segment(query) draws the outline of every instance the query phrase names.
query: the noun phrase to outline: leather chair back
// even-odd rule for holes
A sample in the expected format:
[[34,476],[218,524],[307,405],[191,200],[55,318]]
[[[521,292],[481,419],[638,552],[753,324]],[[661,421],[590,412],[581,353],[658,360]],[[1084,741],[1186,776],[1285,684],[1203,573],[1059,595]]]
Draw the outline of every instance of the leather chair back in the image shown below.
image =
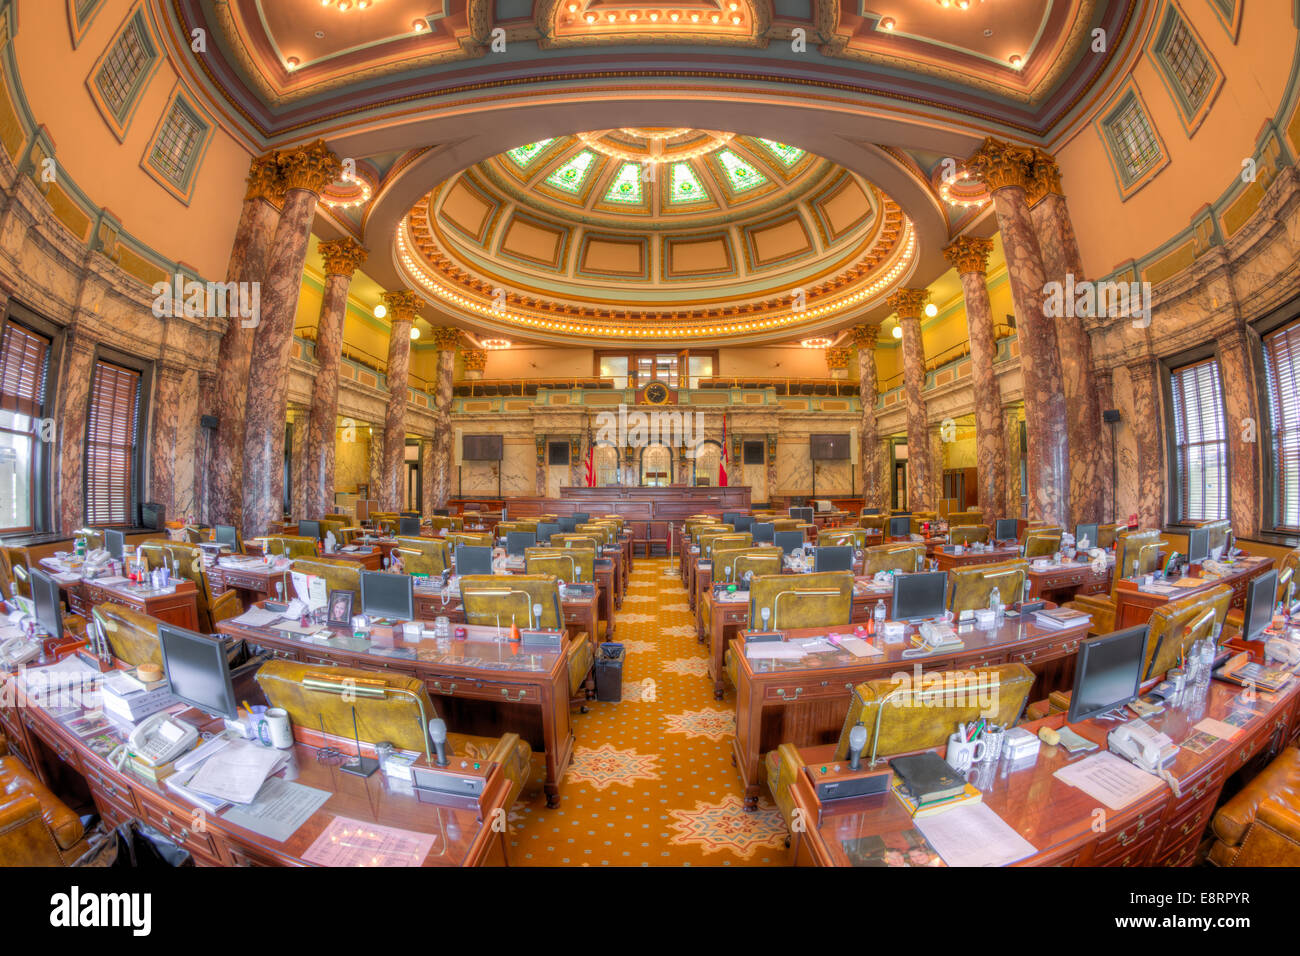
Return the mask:
[[435,515],[430,519],[432,531],[435,534],[444,529],[450,532],[460,532],[464,530],[464,519],[460,516],[441,516]]
[[1187,650],[1192,644],[1212,635],[1216,637],[1222,633],[1222,625],[1232,598],[1232,589],[1225,585],[1219,585],[1204,594],[1166,603],[1155,608],[1150,618],[1143,681],[1164,673],[1181,661]]
[[1158,559],[1158,547],[1161,542],[1161,533],[1156,529],[1143,531],[1123,531],[1119,533],[1116,542],[1116,560],[1113,568],[1111,594],[1114,598],[1116,587],[1119,581],[1132,574],[1134,561],[1136,561],[1139,575],[1155,571]]
[[[467,623],[475,625],[506,626],[513,620],[521,629],[530,626],[552,629],[564,627],[558,589],[559,579],[551,574],[524,574],[520,575],[471,575],[460,578],[461,596]],[[533,621],[533,608],[536,604],[542,607],[540,620]]]
[[977,508],[973,510],[959,511],[950,512],[947,517],[947,521],[950,527],[959,526],[980,525],[985,523],[983,512]]
[[1060,548],[1063,529],[1055,527],[1044,527],[1026,530],[1023,556],[1027,559],[1054,555]]
[[693,539],[696,534],[700,529],[721,523],[716,519],[712,518],[702,519],[688,519],[684,524],[684,535]]
[[1287,600],[1289,594],[1291,602],[1295,600],[1295,595],[1300,595],[1300,548],[1296,548],[1284,555],[1277,564],[1278,570],[1278,578],[1277,601]]
[[753,537],[751,532],[731,532],[712,536],[709,541],[701,546],[701,557],[710,560],[717,549],[747,548],[753,546]]
[[26,548],[5,546],[0,548],[4,555],[5,566],[8,579],[11,585],[11,594],[31,598],[29,563],[31,559]]
[[859,528],[842,528],[819,531],[816,538],[817,547],[830,546],[849,546],[859,549],[865,549],[867,537],[865,529]]
[[934,511],[913,511],[911,515],[910,526],[910,533],[915,534],[922,534],[922,524],[928,523],[932,524],[937,521],[939,515]]
[[774,525],[774,532],[789,531],[801,531],[804,523],[797,519],[791,518],[774,518],[771,523]]
[[317,542],[314,537],[296,536],[270,536],[266,538],[266,554],[277,556],[287,556],[291,558],[308,558],[317,556]]
[[1115,545],[1117,533],[1117,529],[1115,524],[1099,524],[1098,529],[1098,536],[1097,547],[1104,549],[1110,549]]
[[344,529],[348,527],[349,523],[345,520],[321,519],[319,523],[321,536],[321,540],[324,541],[326,534],[332,532],[336,543],[341,546],[350,542],[351,534],[345,535]]
[[322,520],[338,521],[344,523],[345,525],[351,523],[353,520],[352,516],[342,513],[329,513],[322,516]]
[[705,529],[701,529],[694,538],[694,544],[699,547],[699,555],[702,560],[707,560],[711,550],[711,543],[714,538],[724,535],[735,534],[733,526],[729,524],[715,524]]
[[950,524],[949,539],[950,544],[968,545],[973,542],[986,543],[990,540],[990,528],[986,525],[958,525],[954,526]]
[[525,549],[525,572],[531,575],[552,575],[567,583],[581,582],[590,583],[594,581],[594,569],[595,551],[584,547],[562,548],[538,546]]
[[212,618],[212,606],[215,599],[203,562],[202,549],[197,545],[172,542],[167,549],[173,567],[178,567],[182,577],[194,582],[197,590],[197,607],[200,629],[206,633],[211,633],[215,628],[215,623]]
[[[485,532],[459,532],[449,532],[444,539],[449,549],[453,551],[457,546],[464,545],[482,547],[492,547],[494,543],[492,534]],[[437,534],[436,527],[433,534]]]
[[589,535],[595,537],[605,546],[614,545],[616,532],[612,526],[598,522],[585,522],[575,525],[575,533]]
[[397,549],[402,561],[402,568],[407,574],[439,575],[450,566],[449,547],[445,540],[420,537],[400,537],[396,538]]
[[[754,576],[780,574],[782,563],[782,552],[780,548],[771,546],[723,546],[715,542],[712,557],[712,573],[714,583],[734,583],[741,586],[745,571],[752,571]],[[746,558],[742,565],[738,563],[741,558]]]
[[859,518],[859,527],[864,529],[884,531],[890,516],[883,514],[879,515],[864,515]]
[[530,532],[536,534],[537,530],[537,521],[509,521],[507,522],[497,522],[495,534],[498,538],[504,537],[511,532]]
[[168,549],[172,542],[168,539],[148,539],[139,545],[137,549],[150,570],[171,566],[171,558]]
[[962,611],[988,607],[991,594],[994,588],[998,590],[1001,603],[1009,605],[1021,599],[1029,563],[1025,559],[1003,562],[954,568],[949,573],[949,609],[958,614]]
[[1009,727],[1018,722],[1034,682],[1034,673],[1022,662],[927,674],[921,682],[911,681],[909,672],[902,678],[879,678],[855,686],[833,759],[839,761],[848,757],[850,730],[860,722],[867,729],[867,742],[862,754],[864,763],[869,761],[874,750],[877,759],[944,745],[958,723],[968,723],[982,718]]
[[553,547],[568,549],[584,549],[593,552],[593,557],[598,551],[601,542],[595,537],[588,534],[581,534],[571,533],[569,534],[552,534],[550,542]]
[[865,549],[863,574],[869,575],[880,571],[893,570],[908,572],[916,572],[925,557],[925,545],[917,543],[892,543],[871,546]]
[[[851,619],[853,576],[850,572],[816,572],[808,574],[755,576],[750,583],[750,626],[755,629],[765,627],[774,629],[809,628],[848,625]],[[769,614],[765,625],[762,611],[766,608]]]
[[1219,520],[1203,521],[1194,526],[1199,529],[1207,529],[1209,533],[1208,538],[1208,548],[1212,553],[1215,549],[1225,545],[1231,528],[1231,521],[1224,519]]
[[92,616],[105,635],[114,656],[134,666],[150,662],[162,666],[163,660],[157,629],[159,623],[157,619],[115,602],[103,602],[92,608]]
[[318,558],[295,558],[291,564],[291,571],[325,578],[327,591],[346,590],[353,592],[355,613],[361,613],[360,576],[361,566],[356,562],[340,559]]

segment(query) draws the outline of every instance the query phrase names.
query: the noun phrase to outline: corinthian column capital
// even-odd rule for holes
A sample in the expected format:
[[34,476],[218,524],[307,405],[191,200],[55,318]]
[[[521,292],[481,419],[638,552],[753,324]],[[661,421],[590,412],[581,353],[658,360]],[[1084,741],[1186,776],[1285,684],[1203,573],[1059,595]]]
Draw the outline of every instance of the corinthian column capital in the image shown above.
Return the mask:
[[439,351],[455,351],[459,343],[460,333],[458,329],[453,327],[437,327],[433,329],[435,343]]
[[327,275],[338,275],[351,279],[354,273],[367,260],[367,251],[353,239],[345,237],[340,239],[321,241],[318,245],[318,250],[324,259]]
[[1041,149],[1034,149],[1032,162],[1029,171],[1030,177],[1027,189],[1027,199],[1032,206],[1049,194],[1063,195],[1059,167],[1052,155]]
[[992,239],[970,236],[961,236],[942,250],[947,261],[954,266],[959,274],[976,273],[983,275],[987,274],[988,259],[993,247]]
[[400,290],[381,294],[381,299],[388,310],[392,319],[399,320],[414,321],[417,316],[421,301],[420,297],[410,290]]
[[991,192],[1007,187],[1018,186],[1027,191],[1030,187],[1031,169],[1035,157],[1032,149],[1008,143],[989,137],[967,160],[965,165],[981,177]]
[[873,348],[877,339],[877,330],[875,326],[861,325],[853,328],[850,333],[853,342],[859,349],[868,348]]
[[929,298],[929,290],[921,289],[898,289],[886,299],[886,304],[897,313],[900,319],[909,318],[919,318],[921,311]]
[[277,161],[276,153],[267,153],[252,160],[246,182],[245,200],[264,199],[278,206],[284,198],[285,185]]
[[277,154],[277,161],[286,189],[303,189],[319,195],[327,186],[341,175],[342,167],[337,155],[320,139],[316,142]]

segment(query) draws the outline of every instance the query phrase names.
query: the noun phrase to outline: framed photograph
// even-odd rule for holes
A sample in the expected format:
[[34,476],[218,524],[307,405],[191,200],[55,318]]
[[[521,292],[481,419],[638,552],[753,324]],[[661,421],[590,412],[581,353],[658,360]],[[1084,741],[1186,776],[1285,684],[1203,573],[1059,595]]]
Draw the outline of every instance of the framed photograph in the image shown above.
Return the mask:
[[349,590],[331,590],[328,599],[328,608],[327,623],[331,625],[350,626],[354,596],[353,592]]

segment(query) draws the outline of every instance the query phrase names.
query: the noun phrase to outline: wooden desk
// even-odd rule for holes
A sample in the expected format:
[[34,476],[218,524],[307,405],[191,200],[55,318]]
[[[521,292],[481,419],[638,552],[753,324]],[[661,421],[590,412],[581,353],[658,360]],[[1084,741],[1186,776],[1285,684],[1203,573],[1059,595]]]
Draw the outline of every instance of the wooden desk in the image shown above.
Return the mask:
[[1155,608],[1174,600],[1200,594],[1222,584],[1231,587],[1233,594],[1230,607],[1244,608],[1247,587],[1250,580],[1272,568],[1274,564],[1273,558],[1265,558],[1248,565],[1244,564],[1230,574],[1218,579],[1207,579],[1205,584],[1198,587],[1178,588],[1168,594],[1141,591],[1138,584],[1128,579],[1120,580],[1116,586],[1116,601],[1115,626],[1116,630],[1147,623]]
[[[602,640],[598,628],[598,595],[594,593],[589,598],[577,598],[567,594],[562,603],[562,614],[571,640],[576,640],[580,634],[590,634],[594,643]],[[465,619],[463,604],[459,595],[452,595],[447,605],[443,606],[439,592],[416,588],[415,593],[415,613],[419,620],[433,620],[440,616],[446,616],[452,623],[463,623]],[[607,630],[607,635],[612,634],[612,624]]]
[[[309,865],[302,856],[336,818],[347,818],[435,836],[433,846],[420,865],[427,866],[506,865],[505,833],[494,832],[490,823],[505,813],[509,784],[498,764],[485,768],[487,781],[481,801],[456,795],[416,794],[391,787],[382,771],[364,779],[317,760],[318,747],[332,744],[353,753],[353,743],[295,727],[296,744],[292,756],[292,780],[328,792],[331,796],[283,843],[240,826],[217,814],[206,814],[203,828],[193,826],[199,808],[128,768],[120,773],[38,704],[28,699],[10,675],[0,675],[0,683],[12,683],[0,696],[0,725],[36,774],[49,786],[68,770],[84,779],[102,819],[110,828],[136,818],[161,831],[192,854],[199,866],[248,866]],[[178,716],[201,729],[219,733],[223,725],[192,709]],[[373,748],[363,743],[362,752],[373,756]]]
[[433,639],[395,640],[389,646],[353,637],[338,629],[339,636],[324,642],[288,632],[238,625],[227,619],[218,625],[221,632],[271,650],[277,656],[310,663],[333,664],[391,671],[423,679],[440,714],[455,732],[496,736],[512,731],[527,739],[535,751],[544,751],[547,771],[545,787],[549,807],[559,806],[558,784],[571,759],[574,741],[569,712],[568,639],[559,651],[538,650],[495,640],[495,628],[467,625],[469,639],[440,642]]
[[1033,570],[1032,565],[1028,575],[1030,586],[1029,596],[1031,600],[1044,599],[1061,605],[1078,594],[1105,593],[1109,589],[1114,567],[1108,566],[1098,571],[1093,570],[1090,563],[1068,564],[1042,571]]
[[88,619],[94,606],[106,602],[122,604],[167,623],[191,630],[197,630],[199,626],[197,608],[197,588],[193,581],[184,578],[161,594],[148,589],[143,589],[130,585],[104,585],[88,580],[65,586],[70,610]]
[[288,600],[292,595],[289,570],[275,571],[271,567],[259,568],[225,568],[218,563],[206,569],[213,594],[220,594],[232,589],[239,590],[241,601],[245,607],[264,600],[277,598],[276,584],[282,585],[284,599]]
[[1018,559],[1021,550],[1017,547],[1004,547],[974,553],[969,547],[963,547],[963,553],[959,555],[951,552],[944,547],[938,547],[930,553],[936,562],[936,570],[947,572],[955,568],[996,563]]
[[[807,747],[836,741],[841,730],[852,687],[867,680],[887,677],[899,671],[939,671],[1015,662],[1025,663],[1038,677],[1029,699],[1040,699],[1052,691],[1070,686],[1075,650],[1087,634],[1086,624],[1053,631],[1015,618],[1007,620],[1000,628],[986,630],[967,624],[956,628],[966,647],[909,660],[900,656],[909,643],[885,644],[880,636],[872,639],[883,652],[880,656],[857,658],[845,651],[811,655],[800,661],[751,660],[744,654],[744,634],[737,638],[732,649],[737,660],[736,731],[733,741],[733,757],[745,788],[745,806],[751,810],[756,806],[761,784],[762,755],[785,742]],[[830,634],[834,628],[787,630],[786,635],[793,638]]]
[[[984,793],[982,801],[1038,850],[1018,865],[1099,866],[1187,866],[1196,861],[1196,850],[1213,815],[1225,780],[1249,762],[1266,762],[1297,736],[1297,681],[1270,703],[1258,698],[1252,708],[1256,716],[1231,740],[1220,740],[1201,755],[1183,749],[1169,769],[1180,782],[1180,797],[1165,785],[1123,809],[1107,812],[1104,829],[1097,826],[1097,800],[1052,776],[1057,770],[1074,760],[1061,747],[1042,745],[1036,759],[1019,766],[1006,761],[977,765],[968,778]],[[792,800],[808,822],[807,832],[794,834],[796,863],[826,866],[850,866],[855,841],[910,829],[911,820],[893,794],[842,800],[820,807],[813,793],[812,780],[805,772],[797,777]],[[1180,745],[1203,717],[1223,718],[1242,706],[1240,688],[1213,680],[1205,697],[1150,718],[1152,725]],[[1071,728],[1105,748],[1107,732],[1117,725],[1093,720]],[[810,765],[830,759],[834,746],[803,751]],[[1065,715],[1059,714],[1024,725],[1033,732],[1042,724],[1055,728],[1064,724]]]
[[333,560],[345,560],[357,563],[365,570],[378,571],[382,568],[382,560],[386,552],[376,547],[364,552],[352,551],[338,551],[320,554],[321,558]]

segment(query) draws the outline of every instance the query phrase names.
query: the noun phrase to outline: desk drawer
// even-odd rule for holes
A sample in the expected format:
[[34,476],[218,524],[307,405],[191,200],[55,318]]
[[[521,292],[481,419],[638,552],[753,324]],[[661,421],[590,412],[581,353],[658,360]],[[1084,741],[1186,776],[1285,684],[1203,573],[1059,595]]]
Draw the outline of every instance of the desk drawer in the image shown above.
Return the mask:
[[76,771],[81,772],[82,768],[74,747],[60,735],[52,732],[41,732],[38,728],[35,721],[24,713],[22,719],[29,732],[42,740],[56,753],[60,760]]
[[510,684],[469,679],[437,677],[427,679],[426,684],[430,693],[435,695],[486,700],[493,700],[511,703],[538,703],[542,700],[540,688],[535,685]]
[[242,844],[233,842],[227,842],[223,844],[233,864],[242,867],[269,867],[282,865],[281,861],[269,855],[265,855],[260,851]]
[[94,766],[87,766],[85,774],[93,792],[119,807],[129,817],[135,817],[138,811],[137,804],[131,789],[125,782]]
[[1193,865],[1196,860],[1197,850],[1200,844],[1200,834],[1187,837],[1167,851],[1162,849],[1153,861],[1154,865],[1165,867],[1183,867]]
[[800,680],[802,681],[768,685],[764,687],[763,698],[765,702],[791,702],[800,700],[834,698],[846,696],[851,691],[852,683],[841,680]]
[[220,861],[220,856],[211,834],[204,832],[199,832],[194,828],[196,816],[199,821],[203,821],[202,811],[195,807],[194,814],[176,812],[153,797],[142,793],[140,797],[141,816],[148,823],[163,831],[170,839],[194,853],[207,857],[209,861]]
[[[1123,863],[1117,861],[1124,859],[1136,859],[1135,853],[1150,839],[1158,835],[1160,830],[1159,825],[1165,809],[1165,804],[1162,792],[1160,801],[1148,805],[1121,827],[1111,829],[1100,838],[1093,861],[1096,865],[1141,865],[1133,862]],[[1110,860],[1117,860],[1114,864]]]
[[1180,816],[1164,826],[1164,834],[1156,862],[1162,865],[1177,865],[1164,863],[1165,858],[1171,855],[1190,840],[1195,847],[1209,824],[1215,808],[1217,790],[1211,793]]
[[[266,580],[261,577],[235,571],[222,571],[226,588],[238,588],[261,592],[266,585]],[[274,583],[270,583],[270,589],[274,592]]]
[[1158,830],[1152,830],[1149,834],[1127,847],[1122,847],[1119,852],[1109,854],[1104,862],[1098,859],[1094,859],[1094,865],[1098,865],[1114,867],[1143,867],[1149,865],[1157,845],[1159,835]]
[[591,616],[587,611],[576,609],[565,609],[564,614],[564,620],[566,624],[581,624],[586,623]]
[[1196,805],[1200,803],[1208,797],[1212,800],[1216,797],[1224,777],[1224,765],[1217,761],[1208,772],[1195,779],[1190,785],[1186,783],[1181,784],[1181,797],[1177,798],[1168,811],[1167,817],[1171,820],[1177,820],[1185,815]]

